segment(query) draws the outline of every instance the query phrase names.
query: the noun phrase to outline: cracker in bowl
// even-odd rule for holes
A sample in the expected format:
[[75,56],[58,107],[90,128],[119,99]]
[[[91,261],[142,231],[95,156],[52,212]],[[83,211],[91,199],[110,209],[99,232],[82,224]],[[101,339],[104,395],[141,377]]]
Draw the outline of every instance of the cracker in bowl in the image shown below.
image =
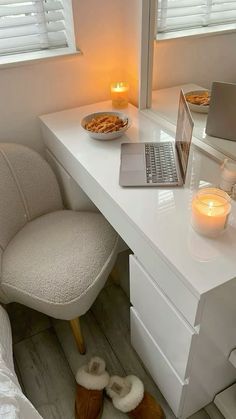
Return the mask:
[[186,94],[186,100],[190,103],[195,105],[208,106],[209,106],[210,100],[210,93],[207,91],[201,93],[195,93]]
[[85,129],[97,133],[108,133],[116,131],[118,131],[123,128],[128,124],[128,119],[124,120],[120,118],[120,117],[116,115],[104,114],[105,115],[100,115],[96,116],[89,121],[90,122],[85,123]]
[[185,97],[191,111],[201,113],[207,113],[209,109],[211,93],[209,90],[203,89],[205,90],[200,90],[190,91],[185,93]]
[[97,112],[87,115],[82,119],[81,124],[82,128],[84,129],[91,138],[99,140],[110,140],[115,139],[121,137],[130,126],[131,122],[130,118],[126,114],[121,112],[109,111],[104,111],[100,112]]

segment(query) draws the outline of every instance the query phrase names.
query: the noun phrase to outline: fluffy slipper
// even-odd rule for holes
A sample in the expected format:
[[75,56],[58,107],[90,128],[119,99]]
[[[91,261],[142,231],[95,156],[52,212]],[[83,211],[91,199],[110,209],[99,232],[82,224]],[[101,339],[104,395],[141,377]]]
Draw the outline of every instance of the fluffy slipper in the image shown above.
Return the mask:
[[108,395],[112,400],[114,407],[115,407],[122,412],[128,414],[129,417],[137,419],[163,419],[165,416],[161,406],[157,403],[153,397],[144,391],[144,387],[142,381],[136,376],[131,375],[124,378],[114,376],[110,378],[108,386],[106,387],[106,391]]
[[75,415],[77,419],[96,419],[100,418],[102,414],[103,404],[103,392],[104,388],[108,385],[109,379],[109,375],[105,368],[106,368],[104,360],[98,357],[93,357],[89,362],[89,363],[81,367],[77,372],[76,376],[77,386],[77,390],[75,404]]

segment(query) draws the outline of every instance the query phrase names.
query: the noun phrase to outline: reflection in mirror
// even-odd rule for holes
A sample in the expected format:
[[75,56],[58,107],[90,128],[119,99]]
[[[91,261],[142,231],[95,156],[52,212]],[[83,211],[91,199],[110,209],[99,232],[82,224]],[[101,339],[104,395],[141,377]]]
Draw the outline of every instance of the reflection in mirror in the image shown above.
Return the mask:
[[[235,47],[236,39],[235,20],[236,10],[230,9],[234,3],[218,0],[216,9],[215,2],[205,2],[198,0],[181,1],[177,0],[155,0],[157,11],[154,46],[150,46],[150,52],[153,48],[152,84],[151,104],[146,104],[152,114],[160,116],[176,125],[180,87],[186,92],[202,89],[211,89],[212,81],[222,81],[236,84],[236,54]],[[205,132],[207,113],[191,112],[195,123],[193,136],[229,157],[236,159],[236,141],[231,141],[209,136]]]

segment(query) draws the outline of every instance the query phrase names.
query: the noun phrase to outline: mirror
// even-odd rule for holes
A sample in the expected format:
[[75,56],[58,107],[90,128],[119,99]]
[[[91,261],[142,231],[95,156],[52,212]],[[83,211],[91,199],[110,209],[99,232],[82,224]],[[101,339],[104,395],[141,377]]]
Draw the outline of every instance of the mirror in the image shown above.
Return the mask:
[[[169,39],[153,40],[153,33],[155,33],[153,19],[148,20],[143,19],[143,24],[146,28],[149,24],[149,44],[145,46],[145,54],[148,46],[149,54],[148,62],[150,66],[149,71],[145,73],[147,90],[146,93],[146,103],[143,107],[147,113],[150,113],[152,117],[158,116],[163,118],[172,124],[176,125],[178,106],[180,87],[186,92],[203,88],[210,89],[213,81],[236,82],[235,70],[236,66],[236,55],[235,50],[236,32],[221,32],[198,35],[194,35]],[[236,142],[209,136],[205,133],[207,114],[203,113],[192,112],[192,116],[194,121],[194,131],[193,135],[200,146],[208,145],[213,149],[231,158],[236,159]],[[149,8],[153,5],[156,1],[149,0]]]

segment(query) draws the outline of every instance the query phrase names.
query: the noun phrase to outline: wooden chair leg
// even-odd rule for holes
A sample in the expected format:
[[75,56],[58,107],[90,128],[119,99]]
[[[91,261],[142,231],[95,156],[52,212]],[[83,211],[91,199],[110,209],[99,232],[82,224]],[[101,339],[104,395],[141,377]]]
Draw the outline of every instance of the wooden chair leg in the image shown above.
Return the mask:
[[75,340],[80,354],[85,354],[86,351],[82,333],[80,324],[80,320],[79,317],[71,320],[70,319],[70,323]]

